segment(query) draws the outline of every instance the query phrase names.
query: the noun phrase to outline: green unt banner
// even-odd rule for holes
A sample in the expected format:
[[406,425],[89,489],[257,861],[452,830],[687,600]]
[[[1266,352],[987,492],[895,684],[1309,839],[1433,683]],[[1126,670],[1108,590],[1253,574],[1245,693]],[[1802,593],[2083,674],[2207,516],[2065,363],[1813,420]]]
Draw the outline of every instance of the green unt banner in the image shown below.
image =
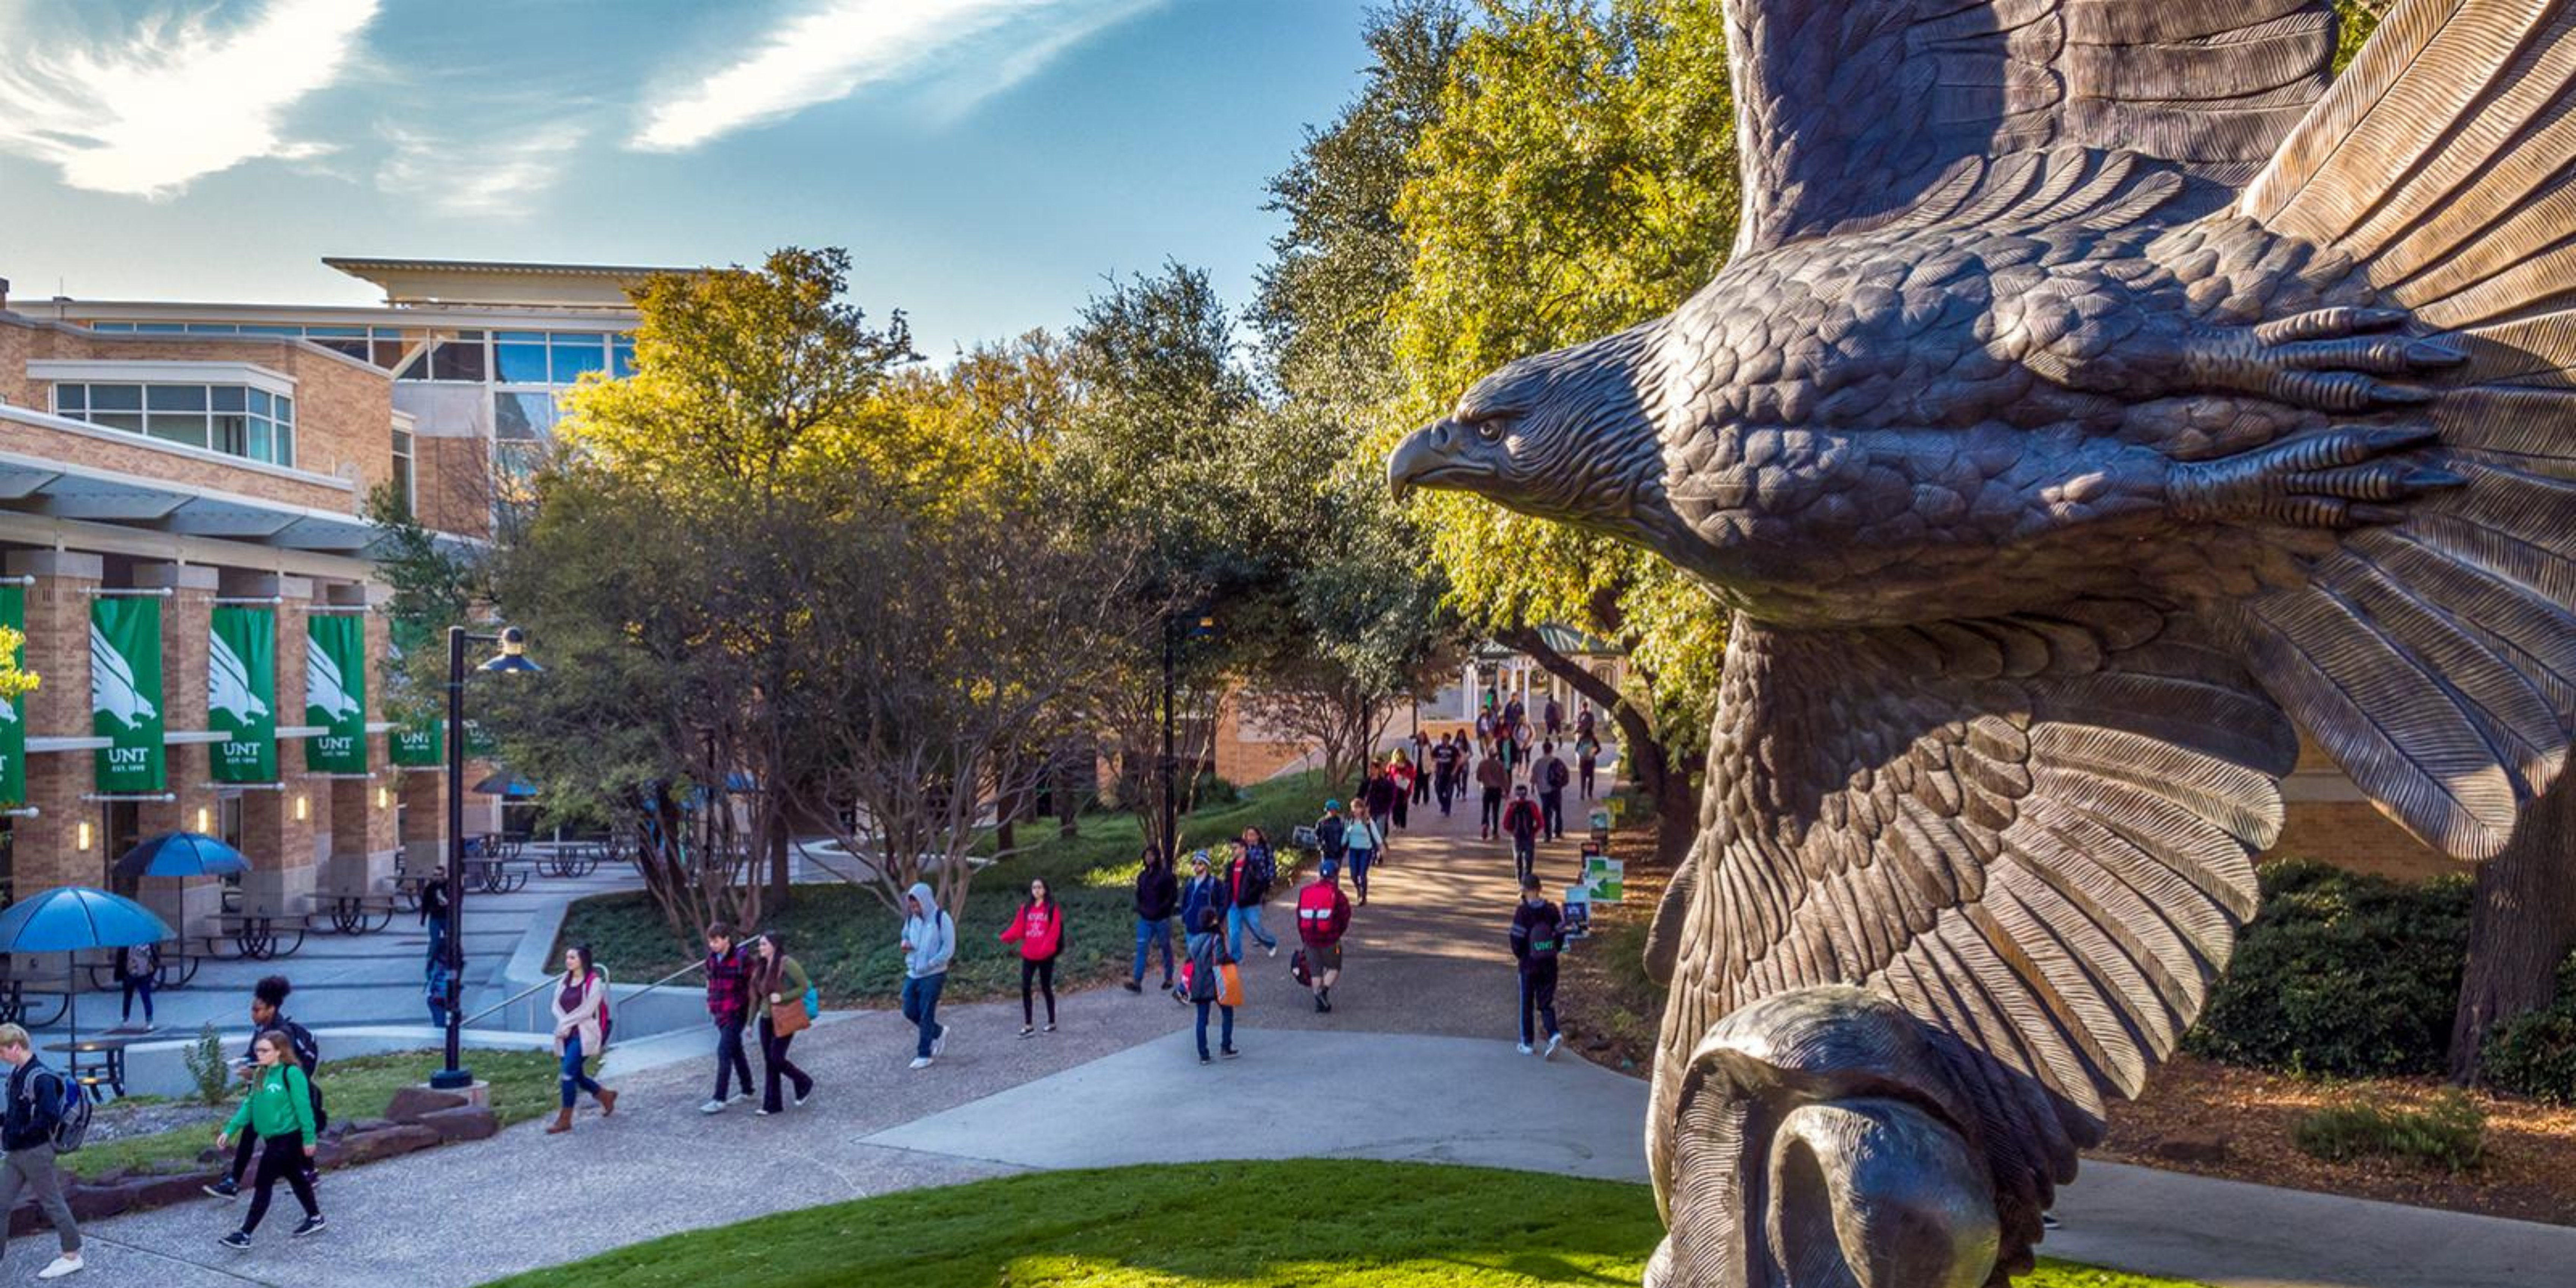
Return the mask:
[[425,716],[413,720],[392,731],[389,739],[392,764],[405,767],[436,768],[444,765],[443,721],[434,716]]
[[[0,700],[0,805],[16,806],[25,803],[25,720],[24,697]],[[25,587],[17,584],[0,585],[0,625],[24,634],[25,626]],[[23,643],[8,660],[13,665],[24,665]]]
[[109,745],[95,751],[96,790],[103,795],[156,794],[166,790],[161,643],[161,600],[155,596],[102,595],[92,600],[90,637],[93,734],[109,739]]
[[309,615],[305,676],[306,722],[327,730],[306,740],[305,766],[311,772],[363,774],[368,771],[365,720],[364,620],[355,612]]
[[478,721],[469,719],[465,722],[465,753],[468,758],[479,759],[490,759],[498,755],[498,742],[496,737]]
[[208,657],[208,706],[210,727],[223,738],[212,745],[211,776],[218,783],[247,784],[276,782],[279,774],[276,738],[275,612],[268,607],[219,605],[212,610]]

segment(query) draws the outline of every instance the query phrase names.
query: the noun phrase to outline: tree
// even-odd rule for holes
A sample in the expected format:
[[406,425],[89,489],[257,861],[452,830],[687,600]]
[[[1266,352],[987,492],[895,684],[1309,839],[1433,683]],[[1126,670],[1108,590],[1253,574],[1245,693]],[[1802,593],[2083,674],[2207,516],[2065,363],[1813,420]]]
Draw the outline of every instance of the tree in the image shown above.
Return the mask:
[[2570,871],[2569,858],[2576,853],[2576,787],[2563,775],[2557,786],[2525,811],[2513,838],[2503,852],[2481,863],[2474,877],[2467,958],[2451,1034],[2449,1061],[2452,1080],[2465,1084],[2479,1080],[2484,1043],[2499,1024],[2554,1003],[2559,966],[2576,947],[2576,871]]

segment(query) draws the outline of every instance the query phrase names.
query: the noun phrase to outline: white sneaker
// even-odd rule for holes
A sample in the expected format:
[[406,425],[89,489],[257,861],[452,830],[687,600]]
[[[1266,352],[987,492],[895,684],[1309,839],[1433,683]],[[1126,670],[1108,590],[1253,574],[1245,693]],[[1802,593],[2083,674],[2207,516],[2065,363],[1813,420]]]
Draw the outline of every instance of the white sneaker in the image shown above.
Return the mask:
[[944,1054],[944,1046],[950,1028],[943,1023],[934,1037],[932,1045],[932,1053],[933,1057]]
[[710,1115],[722,1113],[727,1107],[727,1101],[720,1099],[711,1099],[700,1106],[700,1113]]
[[1525,1042],[1517,1045],[1518,1053],[1526,1056],[1533,1054],[1534,1048],[1529,1044]]
[[749,1102],[756,1098],[754,1094],[746,1089],[737,1093],[732,1099],[736,1102]]
[[1268,957],[1276,958],[1278,947],[1276,941],[1265,947],[1265,952]]
[[85,1266],[83,1258],[78,1254],[65,1254],[59,1256],[36,1276],[41,1280],[50,1280],[66,1276],[83,1270]]
[[1542,1054],[1542,1059],[1552,1060],[1561,1048],[1563,1044],[1563,1035],[1559,1034],[1551,1035]]
[[934,1060],[930,1057],[917,1057],[910,1062],[908,1067],[913,1070],[919,1070],[931,1067]]

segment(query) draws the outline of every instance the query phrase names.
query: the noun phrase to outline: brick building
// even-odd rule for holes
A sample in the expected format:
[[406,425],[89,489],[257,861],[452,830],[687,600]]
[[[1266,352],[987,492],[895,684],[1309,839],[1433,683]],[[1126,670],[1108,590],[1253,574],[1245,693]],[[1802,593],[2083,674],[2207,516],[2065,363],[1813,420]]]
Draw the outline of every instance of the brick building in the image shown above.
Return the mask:
[[[405,849],[426,858],[444,842],[443,769],[396,767],[381,704],[390,649],[362,506],[372,491],[389,487],[429,527],[477,541],[549,436],[561,391],[589,371],[621,376],[631,367],[633,314],[624,289],[653,270],[623,267],[326,259],[385,291],[380,308],[12,299],[0,280],[0,573],[20,597],[27,665],[44,683],[0,719],[25,740],[16,772],[1,777],[0,870],[0,899],[69,883],[137,893],[187,934],[205,930],[223,895],[214,882],[117,881],[113,861],[137,840],[183,828],[223,836],[253,860],[242,900],[291,911],[312,891],[375,889]],[[231,719],[250,709],[274,723],[274,772],[258,782],[212,762],[242,744],[210,710],[210,698]],[[359,652],[361,678],[308,687],[307,665]],[[264,699],[223,687],[236,651],[257,656]],[[260,638],[209,662],[217,615]],[[314,757],[322,740],[363,728],[363,752]],[[469,831],[496,826],[498,800],[469,796]],[[102,790],[103,778],[150,771],[146,790]],[[158,693],[139,696],[130,680],[158,669]],[[315,694],[338,723],[308,724]],[[360,625],[315,628],[335,616]]]

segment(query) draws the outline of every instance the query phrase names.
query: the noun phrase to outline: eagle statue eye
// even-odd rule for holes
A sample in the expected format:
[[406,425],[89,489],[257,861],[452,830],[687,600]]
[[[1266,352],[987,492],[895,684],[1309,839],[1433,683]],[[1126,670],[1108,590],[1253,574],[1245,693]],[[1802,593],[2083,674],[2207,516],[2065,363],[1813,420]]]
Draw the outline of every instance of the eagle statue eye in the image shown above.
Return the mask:
[[1508,412],[1488,412],[1475,417],[1469,423],[1474,432],[1487,442],[1499,442],[1503,438],[1511,417]]

